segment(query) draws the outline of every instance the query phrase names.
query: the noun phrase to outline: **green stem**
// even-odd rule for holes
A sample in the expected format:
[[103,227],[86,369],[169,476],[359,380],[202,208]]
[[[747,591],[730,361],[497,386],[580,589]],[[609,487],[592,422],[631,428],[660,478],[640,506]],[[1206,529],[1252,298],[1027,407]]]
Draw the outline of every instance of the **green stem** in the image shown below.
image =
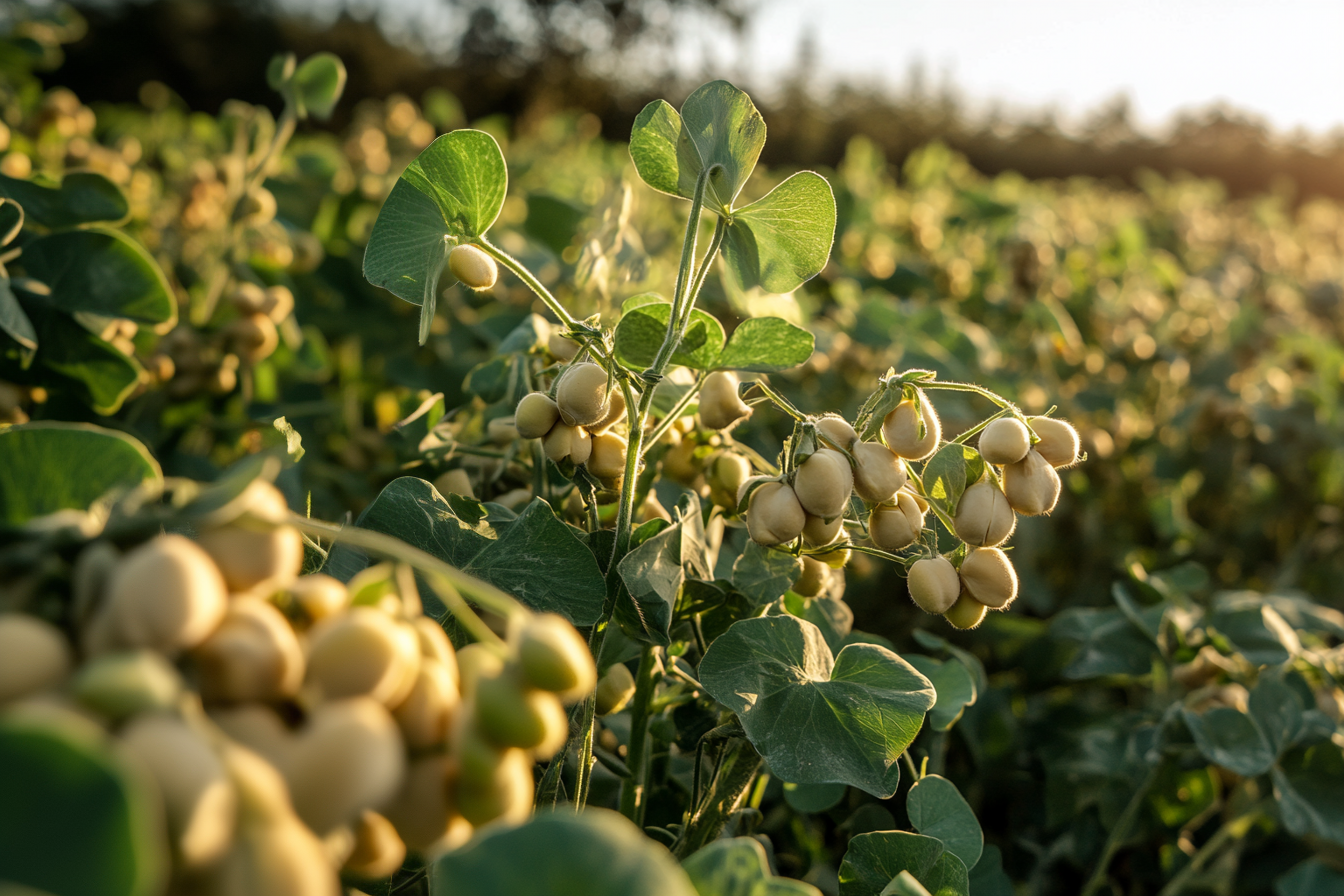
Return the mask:
[[640,664],[636,677],[636,688],[631,707],[631,722],[627,758],[627,765],[632,775],[623,781],[620,800],[620,811],[637,824],[641,824],[646,801],[648,766],[647,748],[648,742],[649,704],[660,675],[659,648],[649,644],[642,651]]
[[808,416],[794,406],[788,399],[768,385],[764,380],[756,380],[754,386],[765,394],[775,405],[788,414],[796,421],[802,421]]
[[282,151],[292,137],[296,129],[297,117],[292,103],[287,102],[281,114],[275,134],[265,154],[245,182],[242,195],[246,196],[257,186],[264,182],[270,163],[275,156]]
[[650,433],[646,438],[647,445],[645,453],[653,447],[658,441],[675,423],[682,414],[681,413],[698,393],[706,375],[702,371],[696,381]]
[[692,283],[688,301],[684,302],[684,307],[678,323],[677,339],[675,344],[679,344],[689,326],[691,316],[695,303],[714,260],[719,252],[726,233],[727,221],[724,217],[719,217],[716,222],[715,228],[709,248],[697,271]]
[[692,278],[698,241],[699,225],[702,215],[704,194],[708,184],[710,173],[717,165],[702,170],[698,179],[687,224],[669,321],[663,342],[646,374],[646,380],[653,376],[649,386],[653,387],[666,368],[681,338],[680,326],[681,318],[685,313],[684,303],[688,285]]
[[725,749],[706,797],[695,809],[673,850],[673,854],[679,858],[684,858],[716,839],[733,813],[737,810],[762,764],[761,758],[746,738],[735,741]]
[[1091,896],[1099,891],[1106,885],[1108,868],[1122,844],[1129,834],[1151,789],[1156,782],[1165,765],[1165,760],[1153,766],[1146,777],[1141,783],[1113,827],[1104,846],[1102,854],[1093,873],[1079,896]]
[[476,242],[480,248],[512,272],[529,287],[566,326],[573,328],[578,322],[523,264],[501,249],[493,245],[483,235],[476,238]]
[[1201,870],[1223,847],[1244,837],[1249,831],[1256,820],[1262,815],[1265,808],[1265,803],[1258,803],[1248,811],[1224,823],[1196,853],[1186,865],[1159,891],[1158,896],[1179,896],[1189,879]]

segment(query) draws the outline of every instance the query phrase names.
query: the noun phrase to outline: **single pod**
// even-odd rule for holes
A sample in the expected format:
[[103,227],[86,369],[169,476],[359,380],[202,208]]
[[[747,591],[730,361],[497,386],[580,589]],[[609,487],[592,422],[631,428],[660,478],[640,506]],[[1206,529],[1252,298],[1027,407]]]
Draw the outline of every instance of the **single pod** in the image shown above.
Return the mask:
[[103,654],[90,660],[76,671],[72,684],[73,695],[79,703],[114,721],[150,710],[167,710],[175,706],[186,689],[178,670],[158,652],[149,650]]
[[320,572],[300,577],[290,584],[288,591],[294,602],[302,612],[305,621],[309,624],[319,622],[343,612],[349,604],[349,596],[344,583]]
[[963,630],[968,630],[977,627],[983,620],[986,614],[987,608],[964,590],[959,595],[954,603],[944,614],[945,619],[956,628]]
[[1014,567],[1005,553],[995,546],[969,550],[960,568],[960,576],[967,592],[979,602],[994,609],[1004,609],[1017,597],[1018,583]]
[[307,680],[318,688],[320,694],[327,699],[361,696],[368,696],[389,707],[395,707],[407,696],[414,685],[421,655],[419,641],[414,629],[374,607],[358,606],[346,613],[317,624],[310,633],[307,663]]
[[817,596],[825,589],[830,577],[830,568],[822,561],[812,556],[805,555],[801,557],[802,563],[802,570],[790,589],[800,596],[809,598]]
[[1039,439],[1034,448],[1046,461],[1056,468],[1070,466],[1077,462],[1080,449],[1080,439],[1077,430],[1066,421],[1047,417],[1031,417],[1029,422]]
[[244,495],[246,506],[242,514],[230,523],[205,529],[198,534],[197,541],[214,560],[232,592],[255,592],[262,597],[293,582],[301,570],[303,558],[303,541],[298,529],[280,522],[289,516],[287,502],[277,488],[262,480],[256,480],[249,485]]
[[[905,398],[885,418],[882,427],[883,436],[890,448],[898,455],[909,460],[920,461],[930,457],[937,449],[941,436],[940,422],[934,407],[922,390],[917,390],[917,401]],[[924,425],[924,436],[920,438],[919,429],[921,417]]]
[[843,525],[844,520],[842,516],[837,515],[830,520],[820,517],[808,515],[806,519],[802,533],[805,542],[809,545],[818,547],[828,545],[835,541]]
[[216,631],[192,652],[191,656],[198,670],[201,695],[206,700],[236,702],[266,702],[295,695],[304,678],[304,656],[298,640],[286,619],[272,604],[253,598],[238,598],[231,601],[224,619]]
[[519,666],[526,682],[533,687],[555,693],[565,702],[573,702],[587,695],[595,686],[597,677],[595,665],[587,643],[567,620],[557,614],[545,613],[531,616],[520,630],[517,645]]
[[505,663],[498,653],[483,643],[478,642],[466,645],[456,652],[459,672],[459,691],[464,698],[470,698],[474,696],[479,682],[484,679],[496,677],[502,673]]
[[895,502],[880,504],[871,511],[868,522],[870,538],[877,547],[889,551],[900,550],[912,544],[918,539],[923,528],[924,514],[911,494],[905,491],[898,491]]
[[411,749],[429,748],[444,743],[461,701],[455,676],[435,659],[423,657],[417,673],[415,683],[407,697],[392,711],[406,744]]
[[854,489],[862,500],[872,503],[890,501],[895,494],[906,482],[908,477],[905,468],[898,455],[886,446],[876,442],[857,442],[851,446],[850,451],[854,458]]
[[618,663],[610,667],[598,682],[596,692],[596,713],[600,716],[605,716],[619,711],[625,707],[633,696],[636,688],[633,676],[626,665]]
[[770,480],[751,491],[746,517],[750,537],[759,544],[770,546],[791,541],[800,535],[806,522],[806,514],[792,488],[786,483]]
[[448,265],[450,273],[467,287],[476,290],[487,290],[494,285],[498,276],[498,269],[495,260],[476,246],[469,244],[458,244],[449,253]]
[[616,388],[611,390],[608,396],[608,410],[605,416],[597,423],[586,428],[595,436],[616,426],[626,418],[627,407],[622,389]]
[[943,556],[917,560],[911,567],[908,574],[907,585],[912,600],[925,612],[937,615],[947,613],[957,600],[962,586],[956,568]]
[[344,872],[367,879],[380,879],[389,877],[402,867],[408,849],[390,820],[371,810],[364,810],[354,826],[354,847],[343,867]]
[[480,826],[495,821],[512,824],[523,823],[533,810],[534,782],[532,770],[533,760],[527,752],[516,748],[502,750],[488,776],[482,777],[467,774],[465,764],[463,776],[457,782],[457,803],[463,817],[473,825]]
[[596,424],[603,420],[609,409],[607,394],[608,373],[600,366],[589,361],[571,366],[560,376],[556,391],[556,401],[562,420],[572,426],[584,426]]
[[1016,517],[1005,495],[993,482],[985,477],[965,490],[958,504],[954,521],[955,535],[967,544],[974,546],[992,546],[1001,544],[1009,538],[1015,529]]
[[470,474],[464,469],[459,468],[446,471],[435,478],[433,484],[436,490],[442,495],[456,494],[470,498],[475,498],[474,490],[472,486]]
[[706,466],[706,478],[710,488],[712,500],[731,512],[735,511],[737,502],[736,497],[744,482],[752,476],[752,468],[750,462],[740,454],[728,451],[721,451],[712,456]]
[[500,747],[515,747],[535,751],[540,755],[552,755],[563,745],[568,734],[568,719],[560,701],[555,694],[527,686],[507,668],[500,676],[482,679],[477,683],[475,707],[477,725],[485,738]]
[[591,455],[593,443],[590,434],[582,427],[561,422],[554,426],[544,440],[543,446],[546,456],[556,464],[568,459],[577,465],[586,463]]
[[842,453],[833,449],[821,448],[808,457],[796,471],[793,487],[799,503],[807,513],[826,518],[833,518],[843,512],[853,489],[853,474],[847,459]]
[[344,890],[320,840],[300,821],[291,816],[270,821],[240,825],[237,839],[223,860],[209,872],[209,892],[231,896],[339,896]]
[[841,417],[837,415],[825,415],[815,421],[818,430],[823,437],[831,442],[833,446],[848,451],[857,439],[857,434],[851,425]]
[[1030,433],[1021,421],[1012,417],[1003,417],[991,421],[982,431],[979,438],[978,447],[980,454],[987,463],[1002,465],[1015,463],[1022,460],[1030,448]]
[[170,654],[199,644],[213,631],[224,615],[227,598],[225,581],[212,559],[200,546],[179,534],[158,535],[129,553],[111,575],[101,615],[105,616],[110,641],[116,646],[152,648]]
[[1002,478],[1004,492],[1011,507],[1018,513],[1029,516],[1049,513],[1054,509],[1061,491],[1061,482],[1057,472],[1039,452],[1032,448],[1022,461],[1004,467]]
[[705,428],[713,430],[722,430],[727,429],[750,417],[753,409],[741,400],[739,392],[740,381],[737,375],[730,371],[714,371],[707,376],[702,386],[698,401],[700,419]]
[[412,849],[424,852],[436,852],[461,846],[471,835],[472,827],[458,812],[453,798],[456,761],[448,754],[431,754],[410,761],[402,786],[397,794],[381,811],[394,826],[405,844]]
[[72,651],[63,634],[51,624],[31,615],[20,613],[0,613],[0,705],[56,686],[67,676],[72,667]]
[[543,392],[532,392],[522,398],[515,411],[515,426],[521,438],[544,438],[559,419],[559,409],[555,402]]
[[610,481],[620,478],[625,472],[627,441],[614,433],[606,432],[592,437],[590,453],[586,463],[589,472],[597,478]]

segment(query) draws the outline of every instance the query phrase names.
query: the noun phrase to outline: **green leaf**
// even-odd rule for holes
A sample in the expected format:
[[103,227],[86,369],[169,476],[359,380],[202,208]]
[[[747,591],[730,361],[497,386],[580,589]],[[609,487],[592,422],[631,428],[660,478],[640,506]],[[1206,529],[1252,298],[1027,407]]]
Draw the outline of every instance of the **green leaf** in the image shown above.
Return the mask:
[[947,851],[957,856],[969,868],[973,868],[979,860],[983,849],[983,833],[974,812],[953,783],[938,775],[926,775],[912,786],[907,796],[906,807],[911,823],[919,833],[940,840]]
[[1315,836],[1344,846],[1344,753],[1337,744],[1327,742],[1290,753],[1271,772],[1275,794],[1284,823],[1290,832],[1299,837]]
[[879,831],[859,835],[851,839],[839,872],[839,896],[879,896],[901,872],[909,872],[932,896],[968,896],[969,889],[967,868],[935,838],[901,831]]
[[1060,613],[1051,624],[1052,633],[1058,637],[1081,642],[1079,651],[1064,671],[1064,677],[1077,680],[1108,675],[1140,676],[1151,672],[1153,660],[1160,656],[1155,645],[1118,609],[1069,608]]
[[919,645],[928,649],[945,651],[952,657],[960,661],[970,673],[975,684],[977,694],[988,691],[988,680],[983,664],[976,655],[949,642],[945,638],[923,629],[916,629],[913,633],[914,639]]
[[928,890],[908,871],[903,870],[882,890],[880,896],[931,896]]
[[906,660],[933,683],[938,699],[929,714],[929,724],[934,730],[947,731],[960,719],[966,707],[975,704],[977,697],[976,682],[964,663],[955,657],[946,661],[940,661],[923,655],[907,655]]
[[785,782],[783,788],[785,802],[796,811],[809,814],[813,814],[828,811],[840,803],[847,791],[846,785],[834,783],[824,784],[800,784]]
[[164,863],[151,807],[145,804],[143,793],[113,759],[107,746],[100,742],[101,731],[86,730],[74,720],[24,718],[17,713],[0,722],[0,793],[4,793],[4,809],[0,814],[0,880],[20,884],[57,896],[139,896],[159,892]]
[[1239,774],[1250,777],[1264,773],[1275,761],[1276,753],[1251,717],[1231,707],[1215,707],[1203,713],[1195,713],[1188,709],[1183,710],[1183,717],[1202,754],[1210,761]]
[[97,228],[52,234],[36,239],[25,246],[21,261],[26,273],[50,287],[51,295],[46,299],[52,307],[68,313],[83,311],[114,318],[125,318],[166,328],[176,321],[177,305],[166,279],[156,262],[136,243],[118,232]]
[[645,837],[641,830],[616,812],[590,808],[576,815],[571,807],[540,812],[522,826],[485,829],[469,845],[440,857],[431,868],[429,893],[433,896],[683,896],[697,896],[685,873],[664,848]]
[[998,846],[990,844],[985,847],[980,860],[969,873],[969,890],[976,896],[1014,896],[1015,890],[1011,880],[1003,869],[1001,852]]
[[[644,370],[652,363],[663,343],[672,306],[652,293],[626,299],[621,316],[614,333],[614,348],[617,360],[630,370]],[[692,310],[690,322],[672,358],[672,363],[699,370],[711,370],[725,345],[724,327],[711,315],[697,308]],[[651,296],[655,301],[646,301]]]
[[659,100],[649,104],[636,118],[630,140],[630,154],[642,179],[655,190],[692,200],[700,173],[706,167],[722,165],[720,172],[711,177],[705,197],[706,204],[725,217],[732,211],[732,204],[754,168],[766,138],[766,124],[747,94],[725,81],[719,80],[702,85],[685,100],[679,114],[665,101]]
[[440,136],[409,164],[394,186],[375,222],[364,257],[364,275],[373,285],[382,287],[415,306],[424,303],[429,278],[437,277],[445,259],[444,242],[465,243],[483,235],[499,215],[507,190],[507,167],[496,140],[484,131],[463,129]]
[[591,625],[600,618],[607,590],[595,557],[569,527],[559,520],[546,502],[535,498],[515,520],[465,522],[427,481],[413,477],[402,477],[388,484],[357,521],[360,527],[393,535],[517,597],[534,611],[558,613],[577,625]]
[[1296,690],[1284,681],[1280,676],[1266,673],[1261,675],[1256,685],[1249,694],[1248,707],[1250,715],[1276,757],[1281,754],[1296,740],[1304,725],[1303,714],[1306,707]]
[[980,479],[984,473],[984,462],[976,449],[963,444],[949,443],[937,451],[924,467],[922,478],[925,496],[933,503],[950,516],[954,516],[960,499],[966,488]]
[[765,850],[759,841],[748,837],[736,837],[717,840],[700,849],[684,861],[682,866],[699,896],[821,896],[821,892],[813,886],[799,881],[775,876],[771,873]]
[[70,381],[82,399],[98,413],[105,415],[115,413],[139,383],[141,367],[135,360],[90,332],[68,315],[52,309],[42,301],[34,301],[26,306],[38,335],[36,363]]
[[756,606],[763,606],[777,600],[787,592],[802,570],[802,561],[791,554],[767,548],[749,540],[746,547],[734,562],[732,572],[733,587]]
[[480,398],[489,405],[501,400],[510,393],[510,385],[518,362],[513,355],[498,355],[473,367],[463,380],[462,386],[465,391]]
[[771,293],[787,293],[822,271],[829,257],[836,224],[836,205],[829,183],[815,172],[805,171],[794,174],[759,200],[732,214],[722,247],[723,256],[744,290],[759,286]]
[[785,596],[784,607],[790,614],[814,625],[819,629],[832,653],[837,653],[850,643],[877,643],[890,649],[892,645],[861,639],[849,640],[853,624],[853,612],[843,600],[825,597],[805,598],[790,593]]
[[1276,665],[1286,662],[1300,651],[1301,645],[1296,633],[1280,614],[1256,595],[1247,600],[1248,595],[1241,593],[1215,599],[1214,609],[1208,619],[1208,625],[1224,635],[1249,662],[1255,665]]
[[818,628],[790,615],[739,620],[713,642],[699,666],[700,681],[714,698],[738,714],[748,738],[782,779],[798,783],[845,783],[884,799],[895,793],[899,778],[899,757],[914,738],[935,698],[931,684],[901,657],[877,645],[855,644],[845,647],[835,659]]
[[813,334],[780,318],[772,317],[748,318],[736,328],[715,364],[719,368],[768,373],[789,370],[806,362],[811,356],[815,343]]
[[698,498],[687,494],[678,508],[676,522],[635,548],[620,561],[618,571],[633,603],[617,602],[617,620],[627,635],[638,640],[663,646],[671,644],[669,634],[676,600],[688,576],[704,580],[713,578],[707,555],[706,540]]
[[1274,883],[1274,896],[1344,896],[1344,873],[1329,866],[1319,858],[1313,857],[1295,866],[1289,871],[1276,879]]
[[347,76],[346,70],[340,58],[329,52],[320,52],[312,55],[297,66],[289,83],[301,116],[309,116],[322,120],[329,118],[343,92]]
[[129,215],[129,205],[122,191],[109,179],[95,172],[74,172],[65,176],[58,186],[49,186],[34,182],[0,175],[0,194],[21,206],[28,221],[50,229],[60,229],[98,222],[118,222]]
[[30,519],[66,509],[84,510],[114,490],[128,490],[146,482],[162,483],[162,471],[145,446],[129,435],[87,424],[50,422],[37,422],[0,430],[0,493],[4,499],[0,504],[0,522],[19,526]]
[[0,330],[7,334],[25,349],[31,351],[37,348],[37,335],[32,323],[14,295],[8,277],[0,277]]

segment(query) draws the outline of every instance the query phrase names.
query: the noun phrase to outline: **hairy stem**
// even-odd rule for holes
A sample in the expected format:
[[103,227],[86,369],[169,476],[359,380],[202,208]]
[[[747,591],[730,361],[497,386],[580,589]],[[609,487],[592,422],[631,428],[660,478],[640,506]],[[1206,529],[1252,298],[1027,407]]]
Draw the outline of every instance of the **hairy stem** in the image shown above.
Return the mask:
[[476,243],[480,248],[513,273],[540,298],[562,323],[571,328],[579,323],[568,311],[522,263],[491,243],[483,235],[476,238]]
[[737,739],[726,747],[706,798],[695,809],[673,849],[674,856],[685,858],[718,837],[731,816],[741,804],[763,761],[747,739]]
[[649,707],[654,689],[660,676],[661,666],[658,646],[648,645],[642,651],[639,669],[636,675],[636,690],[631,707],[631,724],[627,758],[627,765],[632,775],[621,783],[620,812],[637,824],[642,824],[645,806],[648,776],[648,737]]

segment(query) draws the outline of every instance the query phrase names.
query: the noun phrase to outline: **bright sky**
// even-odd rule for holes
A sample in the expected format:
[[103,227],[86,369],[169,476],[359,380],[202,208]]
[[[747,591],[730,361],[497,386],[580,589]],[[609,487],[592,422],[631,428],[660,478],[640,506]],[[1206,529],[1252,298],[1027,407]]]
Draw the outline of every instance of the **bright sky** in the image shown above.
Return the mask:
[[[1029,0],[761,0],[744,49],[718,44],[712,52],[758,90],[768,89],[769,81],[794,67],[800,35],[806,32],[815,40],[824,75],[904,85],[913,63],[921,63],[931,87],[948,81],[974,104],[1003,101],[1011,109],[1056,108],[1066,116],[1083,114],[1122,92],[1129,95],[1139,124],[1160,128],[1174,112],[1220,101],[1262,116],[1279,131],[1302,127],[1319,134],[1344,124],[1344,0]],[[712,40],[707,31],[694,27],[688,35],[697,64]]]

